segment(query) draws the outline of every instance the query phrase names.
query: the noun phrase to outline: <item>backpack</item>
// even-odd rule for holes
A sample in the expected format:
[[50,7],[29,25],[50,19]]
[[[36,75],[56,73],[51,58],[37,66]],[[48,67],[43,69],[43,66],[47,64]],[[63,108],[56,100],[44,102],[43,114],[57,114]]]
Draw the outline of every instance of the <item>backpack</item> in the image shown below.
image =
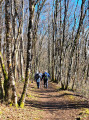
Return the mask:
[[44,80],[47,81],[48,79],[48,78],[47,74],[44,74]]
[[40,75],[37,73],[35,76],[35,78],[36,80],[40,78]]

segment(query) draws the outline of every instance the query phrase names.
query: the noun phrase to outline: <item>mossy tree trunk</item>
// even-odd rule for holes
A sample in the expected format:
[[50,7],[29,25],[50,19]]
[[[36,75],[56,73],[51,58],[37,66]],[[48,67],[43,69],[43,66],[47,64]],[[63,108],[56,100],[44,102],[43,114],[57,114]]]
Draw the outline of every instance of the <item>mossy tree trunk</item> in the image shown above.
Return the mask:
[[[1,63],[0,66],[0,99],[2,103],[3,99],[3,95],[4,97],[3,90],[4,92],[3,85],[2,74]],[[0,59],[0,64],[1,62],[1,57]]]
[[5,3],[5,17],[6,31],[6,42],[7,56],[7,60],[8,74],[7,88],[7,92],[6,99],[8,102],[13,102],[14,105],[17,106],[17,100],[16,89],[14,77],[13,75],[12,62],[11,55],[12,57],[11,51],[12,47],[11,49],[12,45],[11,46],[12,42],[12,30],[11,27],[12,29],[11,20],[12,13],[11,15],[12,8],[11,10],[12,6],[11,7],[12,3],[12,0],[6,0]]
[[[1,38],[3,37],[1,36],[2,35],[2,4],[0,4],[0,54],[1,54]],[[3,99],[3,83],[2,83],[2,71],[1,71],[1,65],[0,65],[0,99]],[[1,60],[0,61],[1,62]],[[1,59],[1,58],[0,59]]]
[[4,78],[4,94],[5,92],[4,99],[6,100],[8,93],[7,86],[8,78],[8,74],[7,74],[5,66],[3,60],[1,53],[0,54],[0,61],[3,74]]
[[32,23],[33,19],[34,9],[34,5],[32,1],[33,0],[29,0],[29,13],[30,11],[29,20],[28,33],[28,39],[27,52],[27,61],[26,68],[25,77],[25,81],[23,91],[21,97],[19,101],[19,104],[22,108],[24,106],[26,95],[26,93],[29,81],[29,76],[31,69],[32,53],[31,54],[32,50],[32,25],[33,21]]

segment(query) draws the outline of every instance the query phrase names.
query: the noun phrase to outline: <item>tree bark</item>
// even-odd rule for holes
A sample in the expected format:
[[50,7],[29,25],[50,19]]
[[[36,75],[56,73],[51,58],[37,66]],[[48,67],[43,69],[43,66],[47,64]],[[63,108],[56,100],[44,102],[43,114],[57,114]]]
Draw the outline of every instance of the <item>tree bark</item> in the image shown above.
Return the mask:
[[33,19],[34,9],[34,5],[32,1],[33,0],[29,0],[29,13],[30,11],[29,20],[28,33],[28,39],[27,52],[27,61],[26,68],[25,77],[25,81],[23,91],[20,99],[19,102],[20,107],[24,107],[25,100],[26,96],[26,92],[28,87],[29,80],[29,76],[31,69],[32,53],[31,54],[32,50],[32,29],[33,21],[32,23]]
[[[6,43],[7,55],[7,60],[8,74],[7,90],[6,99],[8,102],[13,102],[14,105],[17,106],[17,99],[16,90],[15,83],[14,79],[12,66],[11,55],[11,46],[12,38],[12,34],[11,29],[12,31],[11,26],[11,5],[12,1],[10,0],[6,0],[5,3],[5,17],[6,31],[6,41],[7,45]],[[11,90],[12,92],[12,97],[11,94]]]
[[70,80],[70,74],[72,62],[72,59],[75,49],[79,42],[80,30],[83,23],[84,18],[86,13],[86,10],[84,14],[83,15],[84,8],[84,4],[86,0],[82,0],[81,8],[81,12],[79,24],[76,35],[74,41],[74,43],[70,54],[69,61],[68,69],[67,74],[67,80],[65,88],[66,90],[68,88],[68,84]]

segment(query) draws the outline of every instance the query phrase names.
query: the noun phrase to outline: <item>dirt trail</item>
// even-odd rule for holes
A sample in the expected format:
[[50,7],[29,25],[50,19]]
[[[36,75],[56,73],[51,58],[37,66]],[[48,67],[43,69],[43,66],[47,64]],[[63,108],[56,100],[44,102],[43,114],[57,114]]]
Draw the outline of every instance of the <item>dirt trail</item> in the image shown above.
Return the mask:
[[[37,94],[37,100],[27,101],[26,100],[26,105],[29,106],[33,107],[38,108],[43,111],[43,115],[41,120],[77,120],[75,119],[79,117],[79,115],[80,111],[84,108],[89,108],[88,102],[83,98],[79,97],[81,96],[76,95],[72,92],[66,91],[58,91],[57,88],[56,84],[54,84],[50,82],[49,81],[49,85],[48,89],[43,88],[43,85],[40,86],[42,87],[38,90],[39,89],[31,90],[33,94],[33,91],[36,96]],[[86,120],[89,120],[89,117],[87,117]],[[35,87],[30,87],[33,88]]]
[[[32,83],[30,82],[27,93],[26,97],[26,101],[25,106],[24,108],[16,108],[12,106],[7,106],[3,104],[0,104],[0,120],[89,120],[89,104],[87,100],[77,95],[75,95],[75,93],[67,91],[59,91],[58,88],[57,84],[56,84],[49,82],[49,86],[48,89],[45,89],[43,86],[43,82],[40,89],[37,89],[36,84],[35,82]],[[18,97],[20,97],[23,86],[23,85],[21,82],[18,86]],[[79,118],[80,118],[81,116],[81,119],[76,119]]]

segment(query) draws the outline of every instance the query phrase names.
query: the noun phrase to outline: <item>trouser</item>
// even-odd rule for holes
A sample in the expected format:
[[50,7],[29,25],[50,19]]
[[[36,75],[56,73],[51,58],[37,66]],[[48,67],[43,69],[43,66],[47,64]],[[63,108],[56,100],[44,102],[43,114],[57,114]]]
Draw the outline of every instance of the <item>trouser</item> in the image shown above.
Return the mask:
[[40,86],[40,82],[37,82],[37,87],[39,90]]
[[48,88],[48,80],[44,80],[44,88]]

